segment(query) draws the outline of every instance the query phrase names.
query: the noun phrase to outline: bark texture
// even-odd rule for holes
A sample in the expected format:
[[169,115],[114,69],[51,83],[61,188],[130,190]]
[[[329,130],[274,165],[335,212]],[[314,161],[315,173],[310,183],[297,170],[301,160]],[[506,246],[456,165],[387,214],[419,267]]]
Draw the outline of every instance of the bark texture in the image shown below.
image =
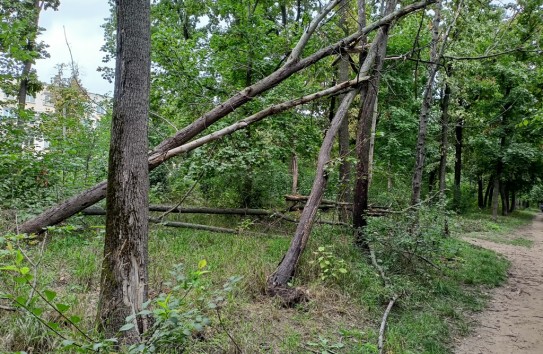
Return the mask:
[[[147,154],[148,148],[148,124],[150,80],[150,3],[146,0],[137,0],[123,1],[118,0],[116,4],[117,26],[117,57],[115,77],[114,100],[108,174],[106,232],[98,308],[98,325],[109,337],[115,335],[127,317],[141,311],[143,302],[147,300],[148,278],[147,272],[148,252],[147,248],[148,236],[149,201],[148,196],[149,183]],[[134,329],[122,332],[122,342],[127,343],[134,343],[139,341],[142,334],[147,328],[146,318],[134,319]]]

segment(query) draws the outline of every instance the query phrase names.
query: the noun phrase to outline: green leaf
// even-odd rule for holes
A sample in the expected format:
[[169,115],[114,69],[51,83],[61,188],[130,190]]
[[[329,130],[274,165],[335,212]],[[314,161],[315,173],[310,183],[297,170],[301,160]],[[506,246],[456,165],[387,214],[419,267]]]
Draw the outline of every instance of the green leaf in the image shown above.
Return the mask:
[[347,273],[348,271],[344,268],[340,268],[338,271],[343,274]]
[[32,308],[32,313],[37,316],[41,316],[44,310],[41,308],[34,308],[33,310]]
[[20,273],[23,275],[28,274],[30,272],[30,268],[28,267],[23,267],[19,269]]
[[19,268],[18,267],[14,265],[9,265],[11,266],[6,266],[0,267],[0,270],[17,271],[19,271]]
[[72,323],[74,324],[78,324],[82,319],[78,316],[74,315],[69,318]]
[[24,257],[21,251],[19,250],[17,250],[16,257],[16,264],[20,264],[23,261]]
[[134,323],[128,323],[126,324],[119,329],[119,331],[126,331],[130,330],[135,327]]
[[44,292],[43,292],[48,301],[53,301],[57,295],[57,293],[51,290],[44,290]]
[[198,264],[198,269],[202,269],[206,267],[207,266],[207,262],[206,259],[203,259],[199,261]]
[[57,309],[62,313],[66,312],[70,307],[70,306],[65,304],[59,303],[57,303],[56,306]]

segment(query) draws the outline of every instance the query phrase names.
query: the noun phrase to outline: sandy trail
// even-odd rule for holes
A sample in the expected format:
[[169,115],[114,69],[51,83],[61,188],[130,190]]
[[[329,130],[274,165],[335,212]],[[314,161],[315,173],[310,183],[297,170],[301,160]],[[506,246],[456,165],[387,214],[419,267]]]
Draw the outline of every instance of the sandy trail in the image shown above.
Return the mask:
[[505,285],[491,292],[492,299],[488,308],[475,317],[479,324],[476,330],[471,336],[461,340],[454,352],[458,354],[477,354],[534,353],[543,354],[543,214],[539,213],[530,227],[519,230],[517,236],[535,241],[531,248],[495,243],[485,240],[467,239],[474,244],[498,252],[506,256],[512,263],[509,273],[509,278]]

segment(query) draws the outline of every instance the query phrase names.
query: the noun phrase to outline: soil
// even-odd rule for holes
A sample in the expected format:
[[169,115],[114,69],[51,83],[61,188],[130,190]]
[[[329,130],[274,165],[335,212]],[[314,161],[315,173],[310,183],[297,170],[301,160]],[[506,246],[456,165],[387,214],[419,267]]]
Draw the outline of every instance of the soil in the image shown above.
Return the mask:
[[521,237],[535,242],[532,247],[519,246],[496,243],[487,240],[467,239],[471,243],[500,253],[507,257],[511,263],[508,280],[504,286],[494,289],[491,293],[491,300],[487,309],[474,318],[479,324],[471,336],[460,340],[455,351],[458,354],[470,354],[535,353],[539,354],[543,353],[543,214],[539,213],[529,227],[517,231],[513,238]]

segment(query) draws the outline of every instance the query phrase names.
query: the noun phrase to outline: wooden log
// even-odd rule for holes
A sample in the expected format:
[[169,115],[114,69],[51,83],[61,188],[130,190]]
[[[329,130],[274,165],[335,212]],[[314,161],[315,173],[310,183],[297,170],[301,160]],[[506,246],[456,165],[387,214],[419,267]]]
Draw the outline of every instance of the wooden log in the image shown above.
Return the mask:
[[[298,220],[282,213],[277,212],[264,209],[254,209],[232,208],[218,208],[196,207],[181,207],[173,208],[172,206],[164,205],[149,205],[149,211],[164,212],[169,211],[173,213],[200,214],[232,215],[234,215],[268,216],[269,217],[282,219],[290,222],[297,223]],[[98,207],[90,207],[83,210],[81,214],[88,216],[102,216],[106,214],[105,209]],[[337,222],[322,220],[320,220],[316,223],[337,226],[350,226],[349,224],[341,222]]]

